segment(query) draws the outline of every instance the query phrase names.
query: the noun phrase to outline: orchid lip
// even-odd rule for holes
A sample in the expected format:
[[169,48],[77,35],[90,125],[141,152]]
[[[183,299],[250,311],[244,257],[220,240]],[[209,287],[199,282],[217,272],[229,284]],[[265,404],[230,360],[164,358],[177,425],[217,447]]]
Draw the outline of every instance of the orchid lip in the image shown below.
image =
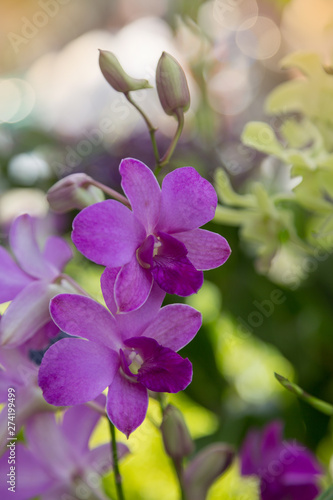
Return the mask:
[[137,260],[141,267],[146,268],[144,269],[149,269],[151,268],[150,264],[149,264],[145,262],[140,259],[139,254],[140,249],[139,247],[136,251],[136,256]]

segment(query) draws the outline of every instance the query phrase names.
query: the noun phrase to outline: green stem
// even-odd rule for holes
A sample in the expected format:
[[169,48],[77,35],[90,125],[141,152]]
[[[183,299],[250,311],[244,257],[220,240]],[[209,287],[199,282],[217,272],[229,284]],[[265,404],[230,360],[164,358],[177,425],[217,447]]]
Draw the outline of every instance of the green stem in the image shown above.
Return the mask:
[[173,463],[178,480],[181,496],[181,500],[187,500],[186,497],[186,495],[183,486],[183,470],[182,461],[181,459],[177,461],[178,460],[172,459]]
[[119,468],[118,458],[117,451],[117,446],[115,432],[115,428],[111,421],[109,419],[109,423],[111,435],[111,449],[113,460],[113,464],[115,480],[117,495],[118,500],[125,500],[125,499],[122,488],[122,480]]
[[131,208],[131,206],[127,198],[111,188],[93,179],[90,183],[92,185],[99,188],[111,197],[119,201],[129,208]]
[[157,175],[160,171],[162,167],[166,165],[169,161],[174,151],[182,132],[184,124],[184,114],[182,110],[179,110],[176,114],[176,118],[178,122],[177,129],[175,134],[167,150],[160,160],[158,162],[157,166],[155,170],[155,175]]
[[140,107],[132,98],[129,93],[124,94],[126,98],[137,110],[140,113],[144,120],[148,128],[151,140],[154,153],[155,160],[158,165],[159,162],[159,153],[157,144],[155,136],[155,133],[157,129],[153,126],[151,122],[145,113]]

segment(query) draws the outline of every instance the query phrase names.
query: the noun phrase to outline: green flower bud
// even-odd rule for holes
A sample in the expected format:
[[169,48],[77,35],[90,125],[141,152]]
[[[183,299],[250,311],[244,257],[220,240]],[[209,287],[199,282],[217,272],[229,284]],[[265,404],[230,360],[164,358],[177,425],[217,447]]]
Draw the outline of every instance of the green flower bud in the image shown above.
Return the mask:
[[152,88],[148,81],[145,79],[136,79],[129,76],[123,69],[118,60],[114,54],[108,51],[100,50],[99,62],[100,68],[104,77],[107,81],[116,91],[121,92],[126,94],[131,91],[139,90],[141,89]]
[[225,472],[232,462],[234,455],[234,451],[232,447],[226,444],[220,443],[215,443],[207,447],[197,454],[184,471],[184,487],[186,495],[186,498],[193,500],[201,500],[205,499],[209,488],[217,478]]
[[93,179],[84,173],[76,173],[63,178],[51,187],[47,194],[47,199],[53,212],[64,213],[74,209],[81,209],[105,199],[102,190],[93,185]]
[[163,420],[161,425],[161,429],[165,450],[168,455],[175,460],[179,460],[188,455],[194,450],[194,445],[187,427],[182,414],[177,408],[169,404],[166,408],[163,415]]
[[184,71],[175,58],[168,54],[163,52],[159,60],[156,72],[156,86],[161,104],[166,114],[171,115],[177,114],[180,111],[184,112],[188,110],[190,105],[190,95],[186,78]]

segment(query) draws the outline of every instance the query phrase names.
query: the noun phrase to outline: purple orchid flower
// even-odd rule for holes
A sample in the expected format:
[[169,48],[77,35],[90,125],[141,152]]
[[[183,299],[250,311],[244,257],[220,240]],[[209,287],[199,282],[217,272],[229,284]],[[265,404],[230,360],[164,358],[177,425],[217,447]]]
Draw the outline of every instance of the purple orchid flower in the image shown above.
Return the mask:
[[[1,474],[0,483],[0,499],[5,500],[15,498],[15,500],[30,500],[37,496],[42,500],[58,500],[64,498],[89,498],[92,493],[96,499],[108,500],[101,488],[101,476],[108,472],[112,467],[111,449],[109,443],[90,450],[88,444],[92,432],[101,416],[94,408],[83,405],[69,409],[65,412],[61,424],[57,423],[54,413],[40,414],[28,420],[25,427],[25,435],[27,446],[17,442],[12,446],[15,457],[15,477],[15,493],[8,491],[10,478],[5,473]],[[10,445],[13,441],[8,441],[7,453],[0,458],[0,467],[2,471],[10,471]],[[118,444],[118,455],[120,459],[128,452],[128,448],[123,444]],[[105,403],[105,397],[101,394],[96,401],[101,404]]]
[[9,239],[11,248],[17,261],[17,264],[4,248],[0,246],[0,303],[12,301],[2,318],[0,328],[0,344],[11,348],[24,343],[42,329],[50,322],[49,307],[49,302],[52,297],[67,290],[60,283],[62,270],[72,256],[72,252],[68,244],[61,238],[54,236],[48,237],[42,252],[39,247],[36,238],[36,226],[37,220],[24,213],[15,220],[10,228]]
[[260,480],[260,491],[262,500],[314,500],[320,491],[317,484],[318,478],[322,471],[315,457],[303,446],[295,441],[282,441],[282,422],[275,421],[268,425],[262,432],[252,431],[247,436],[240,453],[241,469],[241,474],[245,476],[250,475],[257,475]]
[[39,373],[39,383],[47,402],[56,405],[76,405],[91,400],[108,386],[107,413],[112,423],[127,436],[144,421],[148,405],[148,391],[176,393],[186,388],[192,379],[192,365],[188,359],[184,359],[176,352],[192,340],[201,325],[201,314],[191,307],[183,304],[168,305],[160,309],[165,293],[155,284],[148,299],[140,309],[126,314],[116,314],[117,308],[112,291],[106,284],[115,283],[119,269],[105,269],[101,279],[102,291],[109,311],[100,304],[87,297],[67,294],[59,295],[51,301],[50,309],[53,320],[62,330],[71,335],[83,337],[62,339],[49,348],[42,361]]
[[152,171],[140,161],[129,158],[122,161],[120,165],[120,173],[122,177],[122,187],[132,207],[132,211],[117,201],[107,200],[90,206],[82,210],[74,220],[72,238],[75,245],[82,254],[94,262],[110,268],[121,267],[115,285],[115,297],[119,312],[126,312],[136,309],[144,303],[148,296],[154,280],[167,293],[187,296],[197,292],[203,284],[203,270],[213,269],[223,264],[230,255],[230,248],[226,240],[220,235],[198,228],[213,218],[217,204],[217,196],[213,186],[192,167],[184,167],[171,172],[164,178],[161,189]]
[[[8,388],[14,389],[15,407],[15,433],[18,433],[20,429],[31,416],[43,412],[54,412],[57,408],[48,404],[43,397],[42,392],[37,382],[38,372],[39,367],[26,356],[23,348],[8,349],[0,348],[0,403],[6,404],[8,399]],[[8,415],[6,409],[0,413],[0,455],[2,454],[7,443],[8,433]]]

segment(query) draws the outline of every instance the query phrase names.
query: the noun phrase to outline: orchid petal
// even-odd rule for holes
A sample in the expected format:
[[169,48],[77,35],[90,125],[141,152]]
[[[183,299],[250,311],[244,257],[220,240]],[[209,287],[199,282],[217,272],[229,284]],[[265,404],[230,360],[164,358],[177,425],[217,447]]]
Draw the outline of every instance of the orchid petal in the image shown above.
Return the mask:
[[162,308],[143,333],[143,336],[155,339],[161,345],[174,351],[178,351],[190,342],[195,336],[202,324],[202,318],[200,313],[190,306],[183,304],[171,304]]
[[198,229],[194,229],[194,230],[173,234],[173,236],[184,244],[188,252],[187,256],[190,261],[197,270],[209,270],[220,266],[226,262],[231,252],[230,247],[226,239],[220,235],[206,230]]
[[25,428],[25,436],[30,450],[34,456],[38,458],[41,462],[58,476],[64,476],[72,464],[73,458],[70,445],[65,439],[61,431],[61,427],[56,423],[55,414],[48,412],[36,414],[26,421]]
[[115,284],[115,297],[118,308],[118,312],[130,312],[142,306],[147,299],[152,287],[153,279],[150,271],[141,267],[136,258],[135,255],[130,262],[124,266],[122,268],[117,277]]
[[[3,472],[0,477],[0,498],[3,500],[10,500],[14,498],[17,500],[25,500],[34,498],[48,491],[54,482],[54,478],[51,477],[37,458],[21,443],[16,443],[15,448],[15,458],[17,466],[16,467],[17,472],[16,477],[15,493],[8,490],[9,484],[7,483],[8,477]],[[3,471],[9,470],[8,460],[9,459],[7,451],[0,459],[0,470]]]
[[50,264],[60,273],[69,261],[73,256],[72,250],[66,241],[59,237],[52,236],[47,239],[43,252],[43,256],[46,261]]
[[50,308],[50,312],[53,319],[60,329],[71,335],[82,337],[115,350],[119,349],[120,337],[117,333],[116,323],[113,317],[105,307],[88,297],[72,294],[62,294],[57,296],[51,301]]
[[115,315],[117,311],[117,306],[115,300],[115,284],[117,276],[121,268],[106,268],[101,276],[101,287],[104,300],[110,312]]
[[197,271],[187,257],[187,251],[183,243],[182,243],[175,238],[165,233],[158,233],[158,237],[161,244],[154,258],[154,266],[151,272],[155,280],[162,289],[171,294],[176,294],[180,296],[187,296],[197,292],[203,284],[203,275],[202,271]]
[[162,192],[161,215],[157,226],[158,230],[170,233],[181,232],[197,228],[208,222],[214,217],[217,204],[217,196],[214,187],[205,179],[192,167],[182,167],[166,175],[162,184]]
[[125,193],[131,204],[133,212],[144,226],[148,234],[154,231],[156,225],[159,218],[161,199],[161,190],[156,178],[150,169],[143,163],[138,160],[130,158],[125,158],[120,164],[119,170],[122,177],[121,185]]
[[178,354],[168,348],[163,347],[157,343],[154,339],[145,337],[134,337],[124,342],[126,346],[133,348],[135,352],[140,354],[144,361],[137,374],[137,380],[143,384],[146,388],[156,392],[164,392],[175,393],[185,389],[190,383],[192,379],[192,365],[188,359],[184,359]]
[[[71,443],[73,447],[79,455],[88,452],[89,448],[88,446],[91,435],[98,422],[101,417],[101,414],[91,407],[87,405],[78,405],[65,411],[62,423],[62,432],[67,442]],[[93,402],[101,406],[101,408],[105,408],[106,399],[105,395],[101,394]]]
[[25,342],[30,338],[44,325],[50,321],[49,304],[51,298],[61,292],[62,288],[57,285],[48,283],[43,281],[34,281],[22,290],[18,296],[12,301],[1,319],[0,328],[0,342],[7,347],[15,347]]
[[129,262],[146,236],[144,228],[129,209],[119,202],[112,200],[107,200],[87,207],[80,212],[73,221],[73,225],[72,240],[79,251],[87,258],[99,264],[109,267],[119,267]]
[[117,325],[117,329],[123,340],[135,336],[140,336],[154,319],[160,309],[166,293],[155,283],[153,283],[152,289],[145,303],[139,308],[134,311],[129,312],[125,314],[117,314],[115,318]]
[[112,383],[109,388],[107,399],[107,412],[111,421],[115,426],[118,429],[128,437],[135,429],[141,425],[145,418],[148,406],[148,394],[146,388],[141,384],[136,382],[132,382],[117,372]]
[[45,354],[42,361],[39,372],[39,384],[43,391],[43,394],[46,401],[57,406],[68,406],[82,404],[95,398],[111,383],[119,366],[119,358],[116,352],[100,344],[80,339],[73,339],[67,338],[57,342],[48,349]]
[[19,268],[10,255],[3,247],[0,247],[0,303],[2,303],[13,300],[27,285],[34,281],[33,278],[28,275],[23,271]]
[[44,258],[38,246],[35,233],[36,220],[30,217],[27,213],[16,218],[13,223],[10,230],[9,237],[10,244],[16,258],[22,269],[30,275],[36,278],[42,278],[50,280],[56,277],[58,273],[56,271]]

